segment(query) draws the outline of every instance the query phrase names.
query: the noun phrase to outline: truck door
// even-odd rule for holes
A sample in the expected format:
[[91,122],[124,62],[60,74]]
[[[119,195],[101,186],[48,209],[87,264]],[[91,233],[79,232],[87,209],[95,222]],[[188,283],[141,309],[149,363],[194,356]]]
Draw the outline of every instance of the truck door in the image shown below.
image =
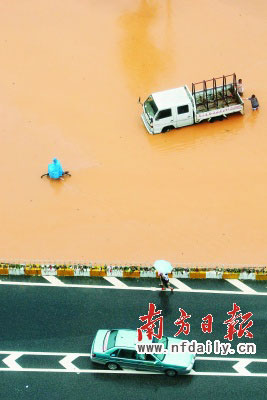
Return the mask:
[[166,131],[168,127],[175,127],[174,119],[172,114],[172,110],[171,108],[167,108],[169,109],[160,110],[157,114],[154,121],[154,133],[159,133],[164,132]]
[[181,105],[177,107],[177,124],[176,126],[177,128],[189,125],[191,125],[194,123],[192,107],[191,104],[184,104],[186,105]]

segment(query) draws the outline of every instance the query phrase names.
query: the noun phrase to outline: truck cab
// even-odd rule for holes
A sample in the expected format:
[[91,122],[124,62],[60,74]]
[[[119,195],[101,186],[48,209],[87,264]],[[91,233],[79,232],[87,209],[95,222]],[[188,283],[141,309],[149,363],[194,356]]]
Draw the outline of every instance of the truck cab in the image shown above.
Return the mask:
[[144,103],[143,108],[142,119],[147,129],[150,134],[156,134],[168,131],[172,129],[194,124],[194,102],[191,94],[186,85],[185,86],[151,94]]

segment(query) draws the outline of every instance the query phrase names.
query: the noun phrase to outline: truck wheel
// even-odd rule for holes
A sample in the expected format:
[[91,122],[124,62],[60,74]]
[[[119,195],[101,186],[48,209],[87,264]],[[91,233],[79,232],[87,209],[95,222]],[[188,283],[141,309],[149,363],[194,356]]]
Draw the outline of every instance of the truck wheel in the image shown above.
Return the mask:
[[164,127],[162,130],[162,133],[164,133],[168,132],[173,129],[175,128],[172,126],[166,126],[168,127]]
[[209,120],[210,123],[212,123],[216,121],[220,121],[224,120],[224,117],[222,116],[217,116],[219,117],[214,117]]
[[106,364],[106,365],[108,369],[113,370],[117,370],[119,369],[119,365],[115,363],[111,362],[109,363]]
[[172,369],[167,369],[165,372],[166,375],[170,377],[172,377],[176,376],[176,371]]

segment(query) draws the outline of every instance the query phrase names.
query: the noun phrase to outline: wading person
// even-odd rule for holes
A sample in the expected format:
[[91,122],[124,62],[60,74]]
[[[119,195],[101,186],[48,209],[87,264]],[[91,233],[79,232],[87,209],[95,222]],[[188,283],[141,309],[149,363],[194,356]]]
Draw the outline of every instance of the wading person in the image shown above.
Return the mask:
[[258,100],[254,94],[251,94],[253,95],[249,98],[244,99],[246,100],[250,100],[251,102],[252,110],[255,111],[253,110],[258,110],[259,106],[259,104]]
[[165,290],[169,288],[172,292],[174,290],[173,287],[170,286],[168,274],[159,273],[159,275],[161,283],[160,285],[162,286],[162,290]]
[[42,175],[41,178],[42,178],[45,176],[47,176],[53,179],[60,179],[64,180],[63,177],[65,175],[71,176],[69,172],[67,171],[63,171],[63,169],[59,160],[55,158],[54,158],[52,163],[48,165],[48,173]]

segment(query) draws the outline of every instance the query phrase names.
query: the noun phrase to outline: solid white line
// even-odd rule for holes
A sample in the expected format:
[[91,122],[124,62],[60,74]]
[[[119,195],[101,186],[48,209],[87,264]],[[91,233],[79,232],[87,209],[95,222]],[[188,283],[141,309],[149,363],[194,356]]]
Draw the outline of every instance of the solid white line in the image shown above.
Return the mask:
[[179,280],[180,279],[174,278],[170,278],[169,280],[171,284],[180,290],[185,291],[192,291],[192,289],[188,286]]
[[[146,375],[160,375],[164,374],[160,372],[145,371],[127,370],[114,370],[116,371],[108,370],[98,370],[100,369],[95,370],[91,369],[85,370],[76,370],[56,369],[28,368],[24,368],[20,370],[7,368],[0,368],[0,372],[42,372],[71,373],[82,374],[80,373],[114,374],[121,374],[121,375],[125,374]],[[248,375],[241,373],[235,373],[213,372],[196,372],[192,370],[188,375],[189,376],[196,375],[201,376],[218,376],[241,377],[267,377],[267,373],[252,373]]]
[[104,279],[111,283],[113,285],[119,288],[119,287],[122,288],[128,287],[127,285],[115,277],[104,277]]
[[196,359],[199,360],[217,361],[223,361],[236,362],[247,360],[249,360],[249,362],[266,362],[267,364],[267,359],[248,358],[234,357],[205,357],[197,356]]
[[20,353],[22,355],[35,355],[54,356],[60,356],[64,357],[65,356],[72,355],[78,357],[90,357],[90,353],[78,353],[52,352],[37,352],[25,351],[21,352],[15,351],[0,351],[0,354],[16,354]]
[[237,279],[226,279],[226,281],[227,281],[233,285],[238,288],[243,292],[248,293],[257,293],[254,289],[250,288],[250,287],[239,280]]
[[[161,291],[161,288],[151,287],[134,287],[130,286],[122,287],[109,286],[93,285],[71,284],[58,284],[52,285],[48,283],[40,283],[34,282],[36,283],[26,282],[15,282],[5,281],[0,283],[0,285],[10,285],[33,286],[53,287],[70,288],[76,288],[97,289],[120,290],[124,290],[147,291]],[[231,291],[213,290],[209,290],[191,289],[190,293],[222,294],[233,295],[248,295],[263,296],[267,296],[267,292],[256,292],[256,293],[237,291]],[[186,292],[185,290],[181,290],[182,291]],[[176,289],[173,290],[176,291]]]
[[42,277],[49,281],[52,285],[59,286],[59,285],[61,286],[65,286],[65,284],[56,277],[54,276],[44,276]]
[[95,370],[91,369],[85,370],[80,370],[80,369],[73,371],[75,370],[59,369],[54,369],[32,368],[24,368],[20,370],[13,369],[7,368],[0,368],[0,371],[11,372],[53,372],[70,373],[74,373],[78,374],[83,373],[94,373],[115,374],[141,374],[139,375],[148,374],[152,375],[163,374],[159,372],[142,371],[130,370],[114,370],[116,371],[110,370],[98,370],[100,369]]
[[250,374],[244,373],[233,373],[215,372],[196,372],[192,370],[188,375],[199,375],[206,376],[220,376],[239,377],[267,377],[267,373],[256,373]]

